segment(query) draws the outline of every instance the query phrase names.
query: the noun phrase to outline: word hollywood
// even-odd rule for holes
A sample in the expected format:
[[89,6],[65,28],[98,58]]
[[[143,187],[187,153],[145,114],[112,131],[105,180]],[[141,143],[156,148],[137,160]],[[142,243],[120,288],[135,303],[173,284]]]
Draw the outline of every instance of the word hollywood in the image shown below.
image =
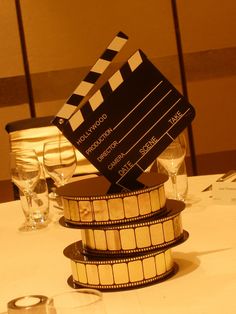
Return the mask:
[[92,133],[94,131],[107,119],[107,115],[105,113],[103,114],[96,120],[94,124],[88,128],[86,132],[77,139],[77,144],[79,145],[85,141]]

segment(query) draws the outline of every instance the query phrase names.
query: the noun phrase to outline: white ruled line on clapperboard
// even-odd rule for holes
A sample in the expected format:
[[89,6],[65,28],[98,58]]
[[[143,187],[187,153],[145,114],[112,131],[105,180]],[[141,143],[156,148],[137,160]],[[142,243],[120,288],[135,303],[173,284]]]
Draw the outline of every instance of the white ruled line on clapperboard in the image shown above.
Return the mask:
[[115,57],[121,50],[126,43],[128,38],[123,32],[119,32],[113,39],[97,61],[96,62],[91,69],[84,79],[82,80],[73,93],[66,102],[56,115],[52,122],[54,124],[62,131],[65,124],[76,111],[78,107],[81,103],[84,98],[91,90],[97,81],[109,66]]
[[[162,118],[161,118],[145,133],[144,134],[139,140],[138,142],[137,142],[132,146],[129,149],[126,153],[126,154],[134,148],[132,147],[136,147],[135,146],[148,132],[162,120],[165,116],[180,100],[180,97],[174,104],[166,113]],[[140,120],[139,121],[137,124],[132,127],[129,131],[123,138],[119,140],[119,144],[120,143],[128,136],[130,132],[136,128],[142,121],[152,110],[151,110]],[[167,95],[171,92],[171,90],[154,106],[156,107],[165,97]],[[174,139],[171,135],[170,137],[173,141]],[[163,136],[167,133],[168,135],[168,132],[167,132],[163,134]],[[172,125],[173,126],[169,128],[169,130],[174,126]],[[117,127],[117,126],[113,129],[115,130]]]
[[[86,158],[113,184],[123,188],[135,187],[135,182],[138,177],[156,158],[186,127],[193,120],[195,113],[194,109],[148,59],[141,50],[137,50],[123,65],[119,70],[115,72],[107,82],[89,98],[85,104],[74,113],[63,126],[63,133]],[[147,150],[143,148],[150,143]]]
[[[146,171],[140,165],[139,167],[139,162],[145,157],[147,153],[149,153],[151,149],[155,147],[155,145],[159,145],[158,144],[166,135],[170,137],[171,141],[175,140],[174,139],[169,133],[170,130],[173,129],[177,122],[174,122],[171,127],[159,138],[158,139],[154,145],[145,153],[138,159],[134,165],[134,166],[137,165],[142,171]],[[129,171],[133,170],[132,169],[131,167],[119,180],[117,180],[116,184],[119,184],[120,181],[124,179],[127,174],[128,176]],[[161,118],[146,132],[140,140],[149,132],[150,132],[152,128],[158,124],[161,120],[163,118]],[[139,141],[138,141],[131,147],[129,149],[125,154],[127,154],[137,145]],[[188,112],[191,109],[187,109],[183,114],[184,117]],[[175,106],[177,102],[179,102],[180,99],[178,99],[176,103],[170,108],[170,110]],[[121,142],[123,139],[120,140],[120,141]],[[179,119],[178,122],[180,121]]]

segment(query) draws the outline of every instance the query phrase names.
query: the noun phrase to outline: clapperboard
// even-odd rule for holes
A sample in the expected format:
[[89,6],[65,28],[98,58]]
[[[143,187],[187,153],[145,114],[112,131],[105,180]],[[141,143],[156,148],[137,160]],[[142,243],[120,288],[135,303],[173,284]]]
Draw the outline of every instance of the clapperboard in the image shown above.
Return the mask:
[[[88,74],[58,113],[53,122],[83,155],[111,182],[111,192],[126,189],[135,189],[141,187],[138,178],[157,157],[191,122],[195,115],[195,110],[175,88],[149,60],[141,50],[137,50],[105,83],[102,87],[98,90],[80,107],[81,102],[93,86],[98,78],[108,66],[127,41],[127,36],[119,32]],[[109,56],[102,67],[97,66],[103,63],[105,56]]]

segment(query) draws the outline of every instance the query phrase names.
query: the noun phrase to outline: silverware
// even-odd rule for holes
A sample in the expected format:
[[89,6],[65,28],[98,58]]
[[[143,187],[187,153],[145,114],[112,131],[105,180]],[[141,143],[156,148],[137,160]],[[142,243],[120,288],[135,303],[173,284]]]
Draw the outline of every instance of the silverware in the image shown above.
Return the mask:
[[[229,171],[216,180],[216,182],[222,182],[228,179],[236,174],[236,170],[231,170]],[[203,190],[201,191],[203,192],[212,190],[212,184],[210,185]]]

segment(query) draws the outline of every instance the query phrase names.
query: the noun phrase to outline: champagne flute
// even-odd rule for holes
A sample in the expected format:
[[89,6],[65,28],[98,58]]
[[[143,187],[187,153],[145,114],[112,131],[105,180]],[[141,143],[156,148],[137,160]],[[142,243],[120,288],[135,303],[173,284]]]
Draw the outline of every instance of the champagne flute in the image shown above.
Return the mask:
[[40,176],[40,164],[37,157],[35,150],[26,149],[28,150],[21,150],[10,153],[10,159],[11,177],[13,182],[20,190],[24,195],[26,199],[28,208],[28,212],[24,211],[26,219],[24,225],[19,229],[22,231],[27,231],[32,230],[37,228],[37,225],[34,219],[34,214],[33,201],[35,197],[34,188],[38,181]]
[[171,180],[174,193],[174,197],[175,199],[179,199],[178,191],[177,186],[177,175],[178,171],[182,164],[186,155],[186,143],[185,139],[184,134],[180,134],[177,138],[173,140],[167,148],[159,155],[157,159],[161,166],[167,171],[169,176]]
[[[44,144],[43,157],[43,161],[44,167],[49,176],[53,179],[55,186],[58,187],[65,185],[70,179],[73,176],[77,163],[75,151],[73,146],[68,140],[64,140],[59,139],[58,141],[51,141]],[[55,197],[60,204],[57,194],[55,192],[54,199]]]

